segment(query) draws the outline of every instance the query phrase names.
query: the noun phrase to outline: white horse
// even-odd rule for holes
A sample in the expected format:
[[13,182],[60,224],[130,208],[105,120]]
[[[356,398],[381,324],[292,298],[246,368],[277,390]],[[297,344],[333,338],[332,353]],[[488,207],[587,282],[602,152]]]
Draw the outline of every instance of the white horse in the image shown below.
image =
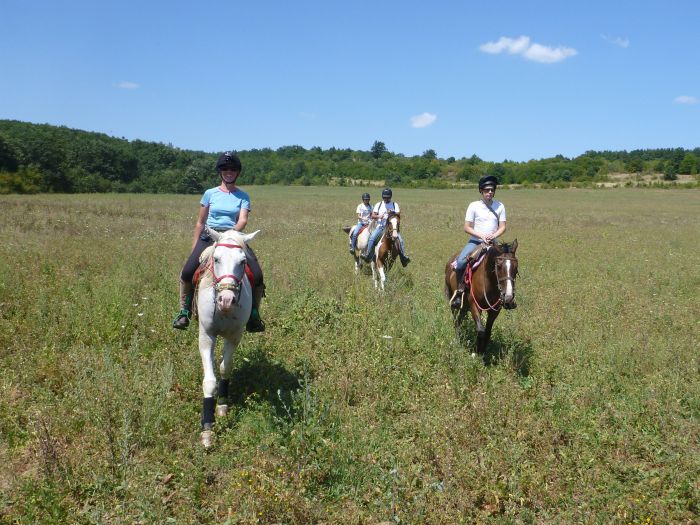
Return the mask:
[[203,395],[201,444],[206,448],[212,445],[213,439],[214,410],[216,405],[216,415],[220,417],[225,416],[228,410],[228,404],[216,404],[217,384],[214,368],[216,340],[218,335],[224,339],[223,356],[219,369],[221,378],[218,387],[218,397],[228,400],[228,385],[231,372],[233,352],[241,340],[252,309],[252,288],[245,271],[246,263],[247,243],[255,237],[259,231],[249,234],[245,234],[232,230],[221,233],[210,230],[210,235],[215,242],[202,253],[199,259],[207,271],[203,273],[198,287],[197,302],[197,309],[199,321],[199,347],[204,373],[202,385]]
[[[360,255],[364,250],[366,250],[370,235],[374,230],[376,226],[376,221],[372,220],[369,224],[358,236],[355,251],[352,255],[355,262],[355,273],[358,274],[362,267],[364,262]],[[351,243],[351,237],[357,225],[352,227],[346,226],[342,228],[348,235],[348,242]]]

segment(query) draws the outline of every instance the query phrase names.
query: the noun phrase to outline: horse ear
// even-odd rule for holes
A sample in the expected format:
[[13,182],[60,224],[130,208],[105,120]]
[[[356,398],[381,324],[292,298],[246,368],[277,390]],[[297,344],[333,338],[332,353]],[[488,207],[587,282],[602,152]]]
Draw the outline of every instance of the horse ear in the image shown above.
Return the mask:
[[244,240],[246,243],[247,244],[256,237],[260,230],[256,230],[256,231],[249,234],[244,234],[243,236]]
[[514,254],[516,251],[518,245],[517,238],[516,238],[511,245],[510,251]]
[[220,233],[215,230],[207,228],[205,231],[206,231],[213,240],[214,242],[218,242],[219,241],[221,237],[221,233]]

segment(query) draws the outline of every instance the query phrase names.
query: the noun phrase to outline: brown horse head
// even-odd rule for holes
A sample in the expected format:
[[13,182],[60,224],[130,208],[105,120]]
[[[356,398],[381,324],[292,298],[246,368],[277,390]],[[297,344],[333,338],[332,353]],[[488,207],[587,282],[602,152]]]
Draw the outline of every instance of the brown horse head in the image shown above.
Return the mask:
[[510,309],[515,307],[515,282],[518,272],[518,262],[516,254],[518,244],[516,238],[513,243],[507,244],[494,245],[493,256],[494,254],[494,273],[500,297],[499,298],[504,308]]
[[389,212],[386,221],[385,229],[379,244],[377,263],[378,266],[384,266],[388,267],[392,261],[398,257],[400,252],[399,236],[400,226],[400,213]]

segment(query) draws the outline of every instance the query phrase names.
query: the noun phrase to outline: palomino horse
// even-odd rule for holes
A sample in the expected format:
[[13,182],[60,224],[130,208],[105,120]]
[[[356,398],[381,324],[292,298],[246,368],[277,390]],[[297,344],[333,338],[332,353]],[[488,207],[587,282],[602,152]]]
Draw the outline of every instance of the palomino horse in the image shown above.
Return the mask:
[[[209,234],[215,242],[202,253],[200,261],[204,270],[198,284],[197,307],[199,322],[199,347],[204,373],[202,385],[203,395],[201,443],[207,448],[212,444],[215,405],[217,416],[225,416],[228,410],[227,404],[229,380],[231,373],[233,352],[241,340],[252,309],[252,286],[246,274],[246,263],[247,243],[257,235],[258,231],[250,234],[245,234],[232,230],[220,233],[209,229]],[[224,339],[223,356],[219,369],[221,378],[218,388],[214,368],[216,340],[218,335]],[[217,389],[219,398],[226,401],[216,406]]]
[[[376,221],[372,220],[366,228],[358,235],[355,252],[352,255],[355,262],[355,274],[359,273],[363,265],[364,260],[360,257],[360,253],[366,250],[370,235],[376,227]],[[348,240],[350,243],[350,237],[357,226],[349,227],[351,226],[345,226],[341,229],[348,234]]]
[[386,222],[386,226],[382,236],[377,244],[375,248],[375,255],[371,264],[375,288],[379,285],[383,292],[386,279],[386,273],[392,265],[401,252],[400,247],[399,233],[400,229],[400,213],[389,212]]
[[[491,338],[492,327],[502,308],[511,309],[516,307],[515,300],[515,280],[518,273],[518,262],[515,254],[518,244],[516,239],[510,244],[494,244],[486,248],[485,253],[472,266],[471,261],[465,272],[465,292],[459,308],[453,308],[453,314],[455,321],[455,327],[459,329],[468,309],[470,311],[476,325],[477,337],[477,353],[483,354]],[[450,301],[458,287],[453,263],[456,258],[457,254],[448,261],[445,270],[445,292],[447,297]],[[483,311],[488,312],[485,327],[480,316]]]

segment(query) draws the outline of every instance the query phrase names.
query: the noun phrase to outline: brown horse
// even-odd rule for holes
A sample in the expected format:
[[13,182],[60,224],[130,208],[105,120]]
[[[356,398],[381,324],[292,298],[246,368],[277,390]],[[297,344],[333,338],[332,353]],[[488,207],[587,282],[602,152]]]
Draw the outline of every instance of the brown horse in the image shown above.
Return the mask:
[[[467,311],[470,311],[476,325],[477,337],[477,352],[483,354],[490,340],[493,325],[500,312],[501,308],[512,309],[516,307],[515,300],[515,280],[518,273],[518,261],[515,254],[518,244],[516,239],[510,244],[494,244],[485,249],[485,253],[474,268],[470,261],[465,272],[465,290],[459,307],[452,309],[456,330],[460,328]],[[448,262],[445,268],[445,292],[449,302],[451,301],[458,287],[453,263],[458,254],[454,255]],[[487,318],[485,326],[482,322],[481,312],[487,311]]]
[[390,268],[395,260],[401,254],[399,237],[400,225],[400,213],[389,212],[386,222],[385,230],[375,249],[376,256],[373,260],[371,264],[375,288],[378,288],[377,279],[383,292],[386,279],[386,273]]

